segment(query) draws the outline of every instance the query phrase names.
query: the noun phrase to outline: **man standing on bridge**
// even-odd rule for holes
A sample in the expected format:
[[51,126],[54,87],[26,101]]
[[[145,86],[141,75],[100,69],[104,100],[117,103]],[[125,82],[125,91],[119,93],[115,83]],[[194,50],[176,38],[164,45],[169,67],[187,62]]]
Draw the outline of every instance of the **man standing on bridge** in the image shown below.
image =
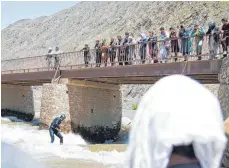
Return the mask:
[[54,141],[54,133],[58,138],[59,136],[60,141],[60,145],[64,144],[63,143],[63,137],[59,131],[60,127],[59,126],[64,119],[66,118],[65,114],[62,114],[61,116],[54,119],[51,124],[49,130],[51,139],[51,143],[55,142]]
[[222,34],[221,44],[222,42],[223,52],[223,57],[226,57],[228,53],[226,52],[229,52],[228,50],[229,44],[229,23],[227,18],[223,18],[222,21],[223,25],[221,31],[223,35]]
[[47,57],[46,55],[47,66],[48,70],[52,69],[53,67],[52,61],[53,63],[52,58],[53,58],[52,55],[53,52],[51,47],[49,47]]

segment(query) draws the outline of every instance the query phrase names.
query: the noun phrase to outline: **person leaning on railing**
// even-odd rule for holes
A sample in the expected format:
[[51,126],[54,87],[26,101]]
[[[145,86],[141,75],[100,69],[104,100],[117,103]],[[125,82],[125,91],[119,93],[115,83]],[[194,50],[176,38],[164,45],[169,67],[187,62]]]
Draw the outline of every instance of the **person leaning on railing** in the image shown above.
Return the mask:
[[108,52],[111,64],[111,66],[114,66],[115,62],[114,64],[115,61],[116,55],[116,47],[115,49],[116,43],[114,38],[111,38],[110,44],[109,45]]
[[123,41],[121,36],[117,36],[117,41],[116,45],[117,49],[117,54],[119,65],[123,65],[124,50],[122,46],[122,41]]
[[54,55],[54,69],[57,70],[59,68],[60,64],[60,55],[59,55],[61,52],[58,46],[56,46],[55,51],[53,57]]
[[53,51],[52,53],[52,49],[53,48],[49,47],[48,53],[46,57],[47,65],[48,70],[52,69],[53,68],[52,61],[53,63],[52,57]]
[[181,46],[181,52],[184,57],[184,60],[187,61],[188,59],[188,57],[186,56],[190,55],[192,48],[192,44],[191,40],[190,35],[191,32],[189,28],[186,28],[182,25],[180,26],[179,35]]
[[128,41],[129,49],[129,55],[128,56],[129,64],[132,65],[134,60],[136,59],[135,47],[136,43],[135,39],[133,37],[129,37]]
[[[167,57],[169,56],[170,52],[171,45],[170,44],[169,38],[169,34],[166,32],[164,27],[161,27],[160,30],[161,32],[159,36],[159,40],[162,41],[161,44],[161,48],[159,54],[159,58],[162,58],[160,59],[165,60],[166,63],[167,61]],[[160,61],[161,63],[163,62],[161,61]]]
[[200,56],[202,53],[203,40],[204,38],[205,32],[202,26],[201,28],[198,24],[194,24],[194,29],[192,31],[191,36],[195,38],[195,45],[196,51],[196,55],[200,55],[198,56],[198,60],[201,60],[201,56]]
[[149,44],[148,43],[149,47],[150,52],[149,50],[149,52],[152,59],[154,59],[153,61],[154,63],[158,63],[158,60],[156,59],[158,54],[158,49],[157,40],[157,36],[152,30],[150,33],[149,31],[149,36],[148,40]]
[[180,51],[179,43],[177,33],[174,27],[170,27],[169,31],[170,29],[170,34],[169,38],[171,39],[171,52],[174,53],[175,53],[175,58],[174,59],[176,63],[178,55],[178,54]]
[[80,51],[83,51],[84,55],[84,59],[85,65],[87,68],[90,61],[91,58],[90,53],[90,49],[88,45],[89,44],[85,44],[85,47]]
[[101,48],[101,44],[99,40],[96,40],[95,47],[94,47],[96,51],[96,67],[100,67],[101,63],[102,52]]
[[129,38],[129,32],[125,32],[125,38],[123,39],[124,53],[124,63],[125,65],[129,65],[130,63],[129,59],[128,61],[129,55],[129,48],[128,44]]
[[221,31],[223,35],[222,37],[221,44],[222,42],[223,52],[223,56],[226,57],[229,52],[229,48],[228,50],[229,44],[229,25],[228,18],[223,18],[222,21],[223,25]]
[[102,62],[104,62],[106,68],[107,64],[108,58],[108,51],[106,39],[102,39],[101,49],[102,51],[102,58],[101,56]]
[[140,46],[140,55],[142,63],[143,65],[145,63],[146,57],[146,49],[148,41],[148,39],[144,33],[141,33],[140,37],[141,37],[139,42]]
[[208,40],[208,44],[209,48],[210,58],[209,58],[210,60],[215,59],[216,59],[216,58],[219,53],[220,36],[220,31],[218,27],[216,27],[216,23],[214,21],[210,21],[208,24],[209,27],[207,33],[206,31],[206,35],[210,36],[209,37]]

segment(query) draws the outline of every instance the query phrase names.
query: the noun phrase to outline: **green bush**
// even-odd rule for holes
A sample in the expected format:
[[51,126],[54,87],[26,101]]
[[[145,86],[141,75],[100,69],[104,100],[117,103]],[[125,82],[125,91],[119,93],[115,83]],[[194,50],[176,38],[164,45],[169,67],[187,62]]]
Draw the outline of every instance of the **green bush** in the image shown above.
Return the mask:
[[137,104],[132,104],[132,108],[133,110],[137,110],[138,106]]

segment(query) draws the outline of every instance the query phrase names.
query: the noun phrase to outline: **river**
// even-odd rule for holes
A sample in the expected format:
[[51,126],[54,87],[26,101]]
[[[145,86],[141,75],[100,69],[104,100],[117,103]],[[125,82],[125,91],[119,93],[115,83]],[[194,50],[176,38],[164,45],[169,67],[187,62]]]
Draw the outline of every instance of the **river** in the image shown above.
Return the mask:
[[128,134],[129,129],[122,127],[122,128],[119,134],[119,140],[115,142],[107,141],[106,144],[90,144],[84,141],[80,135],[70,133],[66,134],[63,134],[64,138],[64,145],[59,145],[59,140],[56,136],[54,144],[50,144],[50,139],[48,130],[39,130],[39,120],[35,120],[31,122],[24,122],[13,117],[6,118],[1,118],[1,138],[2,142],[5,142],[14,146],[30,155],[35,160],[46,165],[47,167],[52,168],[71,168],[75,167],[90,168],[96,167],[97,168],[116,168],[123,167],[123,161],[125,153]]

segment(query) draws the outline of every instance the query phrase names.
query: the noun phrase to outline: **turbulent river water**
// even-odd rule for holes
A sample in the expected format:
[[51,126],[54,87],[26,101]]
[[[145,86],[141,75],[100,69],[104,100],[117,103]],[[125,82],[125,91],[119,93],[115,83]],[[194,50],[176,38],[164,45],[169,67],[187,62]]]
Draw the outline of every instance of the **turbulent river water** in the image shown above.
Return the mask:
[[[94,167],[99,168],[106,168],[111,167],[116,168],[123,167],[123,161],[125,153],[128,134],[128,129],[122,127],[122,128],[119,134],[119,140],[115,142],[107,141],[106,144],[90,144],[84,141],[80,135],[70,133],[68,134],[63,134],[64,138],[64,145],[59,145],[59,140],[60,139],[56,138],[54,144],[50,144],[50,139],[48,130],[39,130],[38,125],[40,120],[34,120],[34,121],[25,123],[12,117],[6,118],[1,118],[1,138],[2,142],[7,143],[17,148],[26,153],[30,156],[36,161],[42,163],[50,168],[71,168],[75,167],[90,168]],[[2,150],[2,157],[7,153]]]

